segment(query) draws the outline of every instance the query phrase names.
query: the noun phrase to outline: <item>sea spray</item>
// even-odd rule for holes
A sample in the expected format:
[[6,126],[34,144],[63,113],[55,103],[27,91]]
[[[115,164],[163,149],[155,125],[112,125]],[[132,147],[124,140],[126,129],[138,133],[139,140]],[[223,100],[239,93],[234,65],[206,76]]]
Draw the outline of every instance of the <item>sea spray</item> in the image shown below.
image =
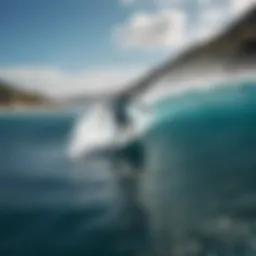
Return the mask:
[[113,112],[109,104],[95,104],[84,114],[80,117],[71,135],[68,151],[69,156],[73,158],[86,158],[92,155],[96,155],[100,153],[107,153],[125,148],[126,145],[140,137],[147,129],[152,121],[153,115],[153,111],[146,105],[142,106],[135,103],[129,106],[127,110],[127,114],[132,121],[130,125],[124,129],[120,130],[118,126],[114,121]]

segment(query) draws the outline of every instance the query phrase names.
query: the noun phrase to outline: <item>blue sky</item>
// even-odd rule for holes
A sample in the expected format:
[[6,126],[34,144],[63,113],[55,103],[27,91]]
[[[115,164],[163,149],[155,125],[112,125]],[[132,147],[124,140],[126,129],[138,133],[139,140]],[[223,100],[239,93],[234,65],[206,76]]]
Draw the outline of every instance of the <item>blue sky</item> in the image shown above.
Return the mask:
[[79,91],[87,92],[114,89],[140,74],[148,68],[176,52],[194,41],[211,36],[210,31],[217,31],[233,17],[240,14],[251,5],[255,4],[255,0],[102,0],[0,0],[0,22],[1,26],[0,35],[0,77],[12,81],[18,85],[52,94],[66,94]]
[[122,6],[115,0],[27,0],[18,0],[6,1],[4,0],[0,2],[0,22],[4,28],[0,32],[1,41],[0,46],[1,65],[29,65],[44,66],[46,65],[55,66],[66,69],[82,69],[96,65],[126,65],[148,61],[146,54],[128,54],[118,50],[111,40],[111,29],[117,24],[128,17],[129,13],[129,9]]

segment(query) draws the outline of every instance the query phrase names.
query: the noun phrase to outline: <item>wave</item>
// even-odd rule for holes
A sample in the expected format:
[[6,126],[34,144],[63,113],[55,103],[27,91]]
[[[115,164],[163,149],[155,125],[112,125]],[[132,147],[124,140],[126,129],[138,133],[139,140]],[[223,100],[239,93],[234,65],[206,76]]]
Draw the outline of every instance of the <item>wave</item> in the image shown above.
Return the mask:
[[[255,232],[251,230],[255,222],[255,197],[256,193],[255,172],[256,163],[255,159],[256,141],[255,133],[256,125],[256,80],[245,79],[241,80],[226,81],[209,91],[200,91],[181,95],[160,102],[157,120],[147,135],[146,144],[147,148],[145,170],[140,182],[141,200],[149,215],[150,231],[153,237],[154,245],[161,255],[208,255],[212,253],[216,255],[225,255],[229,254],[240,255],[256,255],[251,243],[255,238]],[[188,251],[192,248],[199,248],[200,252]],[[244,247],[243,251],[239,251],[239,246]],[[179,253],[175,250],[186,251]]]
[[117,150],[124,146],[132,140],[134,140],[142,135],[150,125],[149,124],[153,116],[151,112],[140,108],[135,105],[131,105],[128,110],[128,114],[131,121],[131,125],[120,131],[118,125],[115,123],[113,113],[111,107],[107,104],[95,104],[84,114],[79,119],[72,133],[69,149],[69,155],[73,158],[85,157],[102,152]]
[[[234,77],[226,76],[220,74],[218,77],[214,76],[206,78],[201,77],[193,80],[186,79],[186,81],[176,83],[175,86],[167,86],[168,80],[163,84],[159,83],[161,86],[156,86],[133,101],[129,105],[127,113],[131,121],[131,125],[125,129],[120,129],[114,119],[114,114],[110,104],[105,103],[92,105],[86,112],[79,117],[71,135],[68,153],[71,158],[75,158],[86,157],[100,153],[112,152],[124,147],[130,142],[142,137],[163,115],[165,111],[170,112],[170,107],[175,114],[175,102],[184,102],[188,98],[194,97],[192,95],[199,95],[207,90],[211,92],[220,87],[225,88],[232,86],[244,85],[244,81],[255,81],[250,73]],[[165,102],[169,102],[174,103],[167,108]]]

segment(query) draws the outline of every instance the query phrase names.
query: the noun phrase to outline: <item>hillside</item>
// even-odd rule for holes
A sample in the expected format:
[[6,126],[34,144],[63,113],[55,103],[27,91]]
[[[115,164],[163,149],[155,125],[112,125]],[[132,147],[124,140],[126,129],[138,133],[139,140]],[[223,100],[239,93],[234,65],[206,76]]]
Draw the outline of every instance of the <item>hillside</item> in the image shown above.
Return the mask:
[[250,10],[244,16],[237,20],[224,31],[220,34],[209,41],[197,45],[188,49],[175,59],[171,58],[164,63],[149,71],[148,74],[134,82],[129,89],[123,92],[122,94],[130,95],[132,97],[141,93],[149,87],[154,86],[154,84],[164,77],[176,78],[179,79],[191,73],[196,74],[206,74],[208,70],[212,71],[215,68],[221,71],[225,69],[229,71],[236,70],[243,68],[256,70],[256,6]]
[[18,89],[12,86],[8,83],[2,80],[0,80],[0,107],[29,107],[44,106],[50,104],[50,101],[45,97],[41,95],[23,90]]

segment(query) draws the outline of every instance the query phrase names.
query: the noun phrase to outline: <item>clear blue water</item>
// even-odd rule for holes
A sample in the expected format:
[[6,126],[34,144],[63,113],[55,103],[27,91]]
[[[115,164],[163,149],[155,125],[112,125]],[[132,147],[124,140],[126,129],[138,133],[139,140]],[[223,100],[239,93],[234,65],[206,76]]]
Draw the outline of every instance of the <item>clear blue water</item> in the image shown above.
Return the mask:
[[[150,224],[148,230],[146,217],[135,205],[126,206],[110,169],[114,167],[108,159],[100,157],[89,163],[76,163],[67,157],[67,148],[70,134],[77,117],[75,113],[33,113],[14,114],[1,113],[0,118],[0,255],[136,255],[141,249],[148,248],[153,244],[166,255],[175,248],[175,244],[181,244],[183,248],[187,247],[186,242],[195,239],[200,245],[201,253],[188,255],[226,255],[250,256],[255,255],[256,211],[256,91],[254,82],[243,82],[243,86],[221,87],[210,92],[188,94],[163,101],[157,106],[158,110],[155,124],[141,141],[145,147],[145,159],[141,185],[146,209]],[[219,231],[214,228],[210,231],[205,228],[205,224],[216,226],[214,221],[220,220],[223,216],[227,216],[246,229],[245,235],[240,232],[240,228],[231,228],[223,235],[215,235]],[[137,216],[137,222],[127,226],[124,214],[130,212]],[[148,240],[149,236],[154,239],[152,243]],[[229,234],[239,234],[235,238]]]

